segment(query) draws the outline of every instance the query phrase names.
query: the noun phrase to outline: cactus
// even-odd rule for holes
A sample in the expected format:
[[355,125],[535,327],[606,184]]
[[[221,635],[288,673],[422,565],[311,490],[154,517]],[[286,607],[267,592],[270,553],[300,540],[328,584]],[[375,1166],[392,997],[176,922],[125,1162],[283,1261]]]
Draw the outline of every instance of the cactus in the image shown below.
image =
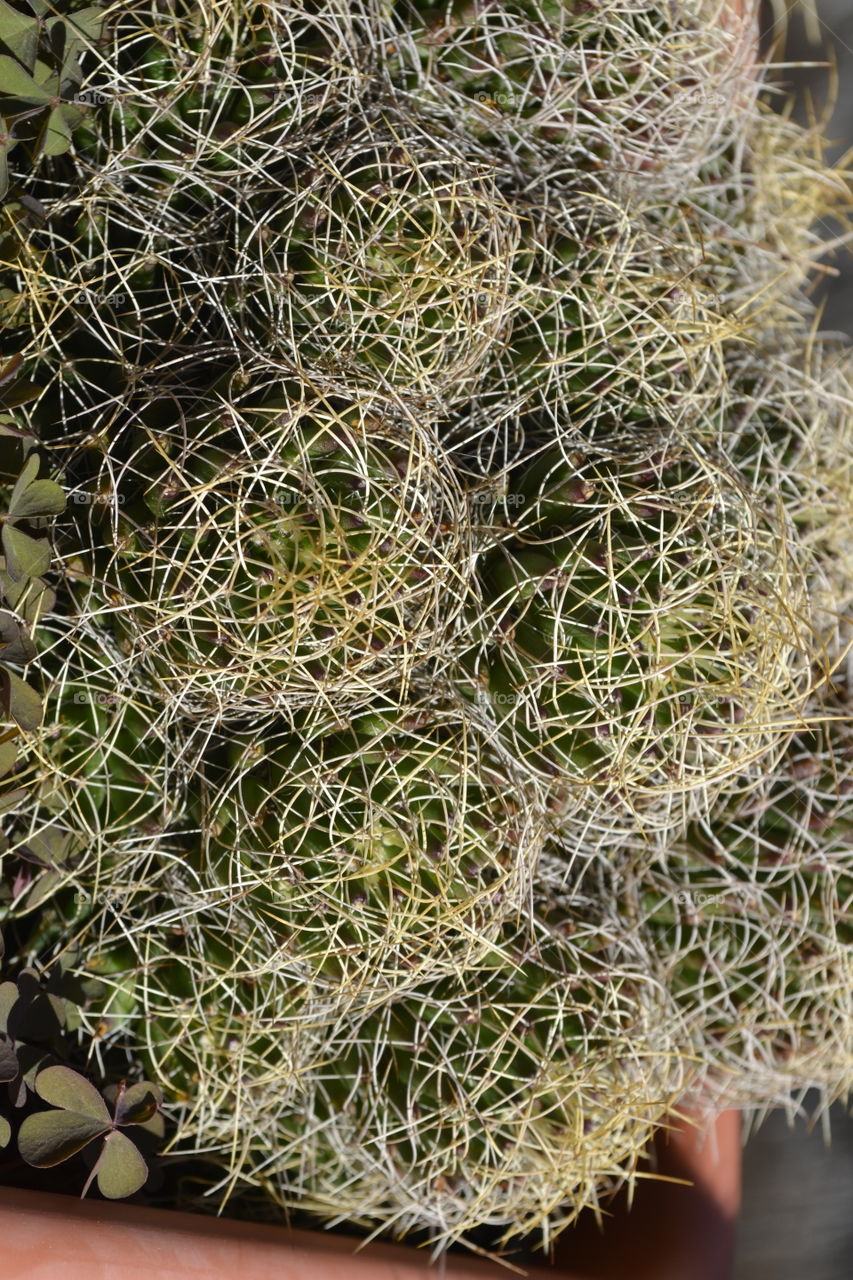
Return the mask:
[[343,142],[314,151],[305,148],[265,182],[235,197],[235,214],[223,240],[236,246],[222,262],[215,258],[205,268],[212,276],[212,305],[222,307],[226,321],[259,352],[272,355],[307,379],[320,376],[341,394],[372,389],[405,392],[426,402],[450,403],[468,398],[476,388],[487,353],[507,326],[512,263],[519,236],[518,216],[501,196],[495,166],[466,151],[449,131],[391,111],[350,130]]
[[[132,853],[112,865],[104,858],[77,868],[75,882],[122,903],[128,912],[155,910],[155,896],[182,903],[181,915],[205,935],[214,916],[227,917],[231,929],[252,939],[248,960],[292,994],[309,991],[324,1023],[351,1007],[375,1006],[431,977],[467,971],[498,950],[504,922],[521,917],[530,894],[542,840],[543,810],[538,790],[518,774],[511,761],[492,750],[481,728],[457,706],[425,702],[373,709],[341,724],[268,728],[263,748],[256,737],[213,738],[206,729],[185,745],[184,760],[195,781],[191,830],[166,836],[168,853],[157,871],[155,850],[138,843],[134,855],[145,860],[137,876]],[[209,959],[216,951],[215,942],[203,949]]]
[[[0,363],[3,430],[27,431],[68,492],[57,565],[40,586],[39,642],[20,678],[44,696],[44,722],[11,730],[25,748],[6,773],[1,911],[26,927],[33,952],[80,948],[78,970],[99,985],[83,1029],[98,1044],[131,1046],[177,1124],[176,1149],[215,1157],[220,1200],[249,1184],[287,1215],[474,1247],[483,1227],[499,1255],[536,1232],[544,1244],[632,1177],[653,1127],[682,1096],[759,1108],[816,1082],[826,1103],[850,1085],[849,697],[843,685],[853,598],[849,359],[814,332],[805,286],[822,247],[814,219],[850,216],[846,174],[825,168],[817,132],[766,110],[744,20],[705,0],[676,5],[364,1],[297,5],[139,0],[106,9],[76,82],[90,96],[61,156],[18,145],[0,229],[0,327],[15,356]],[[39,529],[4,520],[13,559]]]
[[311,979],[330,999],[387,999],[418,978],[467,970],[494,945],[505,920],[520,914],[529,895],[541,844],[542,809],[536,788],[519,776],[510,759],[493,751],[478,724],[451,706],[416,704],[405,708],[373,709],[315,734],[298,725],[296,735],[269,736],[261,753],[256,741],[240,749],[219,787],[212,788],[200,819],[202,874],[279,932],[282,966]]
[[532,770],[554,779],[556,827],[573,848],[644,829],[668,835],[690,816],[700,814],[731,784],[743,790],[759,783],[769,760],[784,747],[808,695],[821,646],[809,621],[807,589],[796,546],[728,469],[686,444],[664,443],[655,453],[630,460],[628,443],[616,456],[565,457],[553,448],[512,475],[506,485],[520,500],[506,529],[497,524],[497,546],[481,559],[482,594],[489,609],[478,644],[465,659],[461,688],[486,708]]
[[[625,1167],[668,1105],[678,1098],[692,1074],[677,1049],[677,1026],[662,988],[646,981],[647,960],[594,903],[576,904],[572,913],[543,913],[534,926],[509,922],[490,958],[467,972],[417,978],[394,997],[331,1013],[307,973],[288,975],[259,936],[259,914],[235,916],[229,900],[198,911],[198,901],[170,890],[158,917],[127,909],[124,926],[103,930],[87,970],[101,973],[103,995],[94,1012],[129,1029],[154,1077],[179,1104],[186,1143],[201,1142],[223,1162],[223,1183],[254,1182],[289,1213],[298,1208],[321,1220],[390,1229],[399,1237],[427,1228],[439,1249],[486,1223],[507,1243],[549,1221],[557,1231],[624,1181]],[[222,1106],[237,1081],[240,1107]]]
[[309,706],[353,711],[389,682],[405,684],[431,654],[450,643],[468,593],[465,513],[460,488],[441,466],[441,447],[412,420],[380,415],[366,402],[345,403],[305,392],[298,397],[287,384],[280,395],[246,393],[238,404],[196,408],[192,432],[161,426],[117,435],[88,489],[108,493],[96,528],[82,609],[114,629],[130,677],[141,672],[161,690],[168,713],[233,722],[272,708],[287,711]]
[[812,710],[823,717],[813,730],[798,733],[759,791],[695,824],[668,852],[665,870],[657,868],[628,888],[623,899],[627,917],[648,933],[647,945],[656,955],[656,971],[679,1005],[704,1069],[700,1085],[706,1096],[746,1106],[771,1102],[784,1106],[788,1093],[806,1079],[832,1099],[848,1090],[853,1019],[850,996],[853,973],[853,860],[853,741],[847,693],[822,700]]

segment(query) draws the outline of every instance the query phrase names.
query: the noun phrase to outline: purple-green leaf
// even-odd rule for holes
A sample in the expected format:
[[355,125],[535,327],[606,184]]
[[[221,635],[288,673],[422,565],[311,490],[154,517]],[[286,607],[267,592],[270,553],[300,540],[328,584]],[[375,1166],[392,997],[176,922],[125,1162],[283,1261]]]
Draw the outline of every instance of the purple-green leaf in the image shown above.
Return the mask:
[[67,1109],[100,1124],[105,1128],[110,1126],[111,1120],[107,1107],[101,1095],[95,1087],[79,1073],[66,1066],[56,1066],[47,1068],[40,1073],[36,1081],[36,1091],[43,1100],[54,1106]]
[[50,101],[53,91],[53,86],[37,83],[23,67],[7,54],[0,54],[0,82],[3,83],[4,92],[20,102],[30,102],[34,105],[41,106]]
[[37,19],[20,13],[4,0],[0,0],[0,38],[6,46],[29,71],[33,69],[37,53],[39,37],[39,24]]
[[115,1102],[115,1121],[117,1125],[145,1124],[156,1114],[162,1102],[162,1093],[158,1088],[146,1081],[133,1084],[127,1089],[117,1091]]
[[148,1175],[147,1165],[139,1150],[127,1136],[117,1131],[112,1131],[107,1135],[100,1155],[93,1171],[96,1175],[99,1190],[107,1199],[119,1199],[132,1195],[144,1185]]
[[23,354],[19,352],[9,358],[0,368],[0,386],[11,380],[23,363]]
[[4,601],[11,609],[16,610],[18,605],[30,584],[30,580],[25,578],[17,582],[6,570],[5,558],[0,555],[0,593]]
[[0,668],[0,697],[5,715],[26,731],[34,731],[41,725],[43,714],[43,707],[40,696],[14,673],[4,668]]
[[57,106],[52,109],[47,118],[40,145],[40,152],[47,156],[55,156],[63,154],[69,150],[71,142],[72,127],[66,117],[62,106]]
[[9,501],[10,509],[14,507],[17,500],[28,486],[34,482],[38,475],[40,464],[40,459],[37,453],[31,452],[27,457],[12,490]]
[[[18,1136],[18,1144],[21,1157],[31,1166],[40,1168],[51,1167],[71,1157],[93,1140],[105,1132],[109,1125],[101,1123],[89,1116],[66,1110],[55,1110],[28,1115],[23,1121]],[[47,1071],[58,1069],[47,1067]]]
[[65,510],[65,496],[59,485],[48,479],[34,480],[20,492],[17,497],[13,494],[10,501],[9,516],[16,519],[39,517],[60,514]]
[[31,627],[35,626],[41,617],[53,608],[56,601],[55,593],[40,579],[34,579],[26,583],[27,589],[19,601],[17,609]]
[[27,578],[36,578],[42,576],[50,566],[50,547],[47,539],[36,540],[6,522],[2,530],[2,543],[8,572],[15,581]]
[[0,405],[5,408],[15,408],[36,398],[41,394],[44,388],[34,383],[24,380],[20,380],[4,391],[0,391]]
[[[18,748],[18,744],[14,740],[8,741],[0,742],[0,778],[6,775],[14,766],[17,760]],[[2,798],[0,798],[0,811],[2,811]]]
[[32,660],[35,656],[36,650],[28,631],[10,612],[0,609],[0,662],[22,665]]
[[0,1031],[5,1033],[9,1014],[19,995],[18,987],[15,982],[7,981],[0,984]]
[[0,1036],[0,1082],[7,1082],[15,1079],[19,1072],[18,1059],[13,1042],[4,1036]]
[[18,806],[29,794],[26,788],[19,787],[0,795],[0,814],[7,812]]

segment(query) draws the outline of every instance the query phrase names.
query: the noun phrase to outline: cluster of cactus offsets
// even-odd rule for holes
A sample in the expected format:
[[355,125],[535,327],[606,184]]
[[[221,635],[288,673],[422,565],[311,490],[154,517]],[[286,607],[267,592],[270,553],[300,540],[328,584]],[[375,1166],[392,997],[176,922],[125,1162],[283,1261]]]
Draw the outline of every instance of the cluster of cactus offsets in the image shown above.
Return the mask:
[[38,960],[69,959],[91,982],[83,1032],[137,1053],[177,1131],[173,1149],[218,1161],[213,1198],[256,1187],[285,1215],[483,1249],[506,1258],[521,1237],[543,1244],[630,1179],[657,1123],[682,1100],[760,1110],[816,1085],[825,1106],[853,1085],[853,745],[847,668],[853,628],[853,391],[848,350],[817,330],[808,286],[826,245],[814,225],[832,215],[847,238],[849,174],[825,167],[819,132],[769,108],[751,5],[600,0],[276,2],[145,0],[97,5],[0,0],[0,146],[9,174],[0,220],[0,444],[20,451],[3,469],[0,915],[24,919]]

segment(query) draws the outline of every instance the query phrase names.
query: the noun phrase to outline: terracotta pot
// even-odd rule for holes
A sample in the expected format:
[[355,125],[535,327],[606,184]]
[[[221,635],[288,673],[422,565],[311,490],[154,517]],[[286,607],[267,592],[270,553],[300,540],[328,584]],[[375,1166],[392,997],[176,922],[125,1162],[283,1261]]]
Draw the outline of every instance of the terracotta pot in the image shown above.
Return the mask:
[[[506,1280],[515,1273],[492,1263],[454,1254],[443,1269],[418,1250],[376,1242],[359,1249],[359,1240],[325,1233],[300,1231],[39,1192],[0,1189],[0,1233],[5,1271],[16,1280],[189,1280],[193,1277],[233,1276],[241,1280],[422,1280],[443,1276],[448,1280]],[[704,1133],[678,1122],[658,1146],[658,1173],[675,1181],[648,1182],[639,1190],[630,1213],[618,1206],[603,1236],[588,1222],[561,1237],[554,1266],[522,1270],[533,1280],[605,1280],[727,1280],[731,1268],[733,1226],[739,1198],[740,1142],[738,1115],[727,1111]]]

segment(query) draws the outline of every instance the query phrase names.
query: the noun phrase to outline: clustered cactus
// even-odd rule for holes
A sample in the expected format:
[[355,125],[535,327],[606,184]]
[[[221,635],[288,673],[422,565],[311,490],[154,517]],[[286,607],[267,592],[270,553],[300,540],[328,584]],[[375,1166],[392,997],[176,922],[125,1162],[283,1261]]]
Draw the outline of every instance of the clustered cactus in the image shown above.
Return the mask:
[[536,1235],[542,1246],[630,1178],[656,1124],[682,1100],[763,1108],[817,1085],[826,1106],[853,1083],[853,751],[849,662],[853,592],[850,354],[815,328],[807,286],[823,246],[814,220],[849,213],[847,174],[825,167],[819,135],[768,108],[755,58],[755,16],[706,0],[683,4],[373,0],[303,4],[137,0],[96,5],[0,4],[9,179],[0,228],[0,439],[26,443],[3,471],[3,913],[36,921],[31,934],[48,956],[71,955],[93,993],[82,1020],[93,1041],[132,1045],[176,1126],[175,1149],[216,1159],[220,1201],[249,1186],[289,1213],[401,1237],[424,1232],[438,1252],[488,1227],[496,1254]]

